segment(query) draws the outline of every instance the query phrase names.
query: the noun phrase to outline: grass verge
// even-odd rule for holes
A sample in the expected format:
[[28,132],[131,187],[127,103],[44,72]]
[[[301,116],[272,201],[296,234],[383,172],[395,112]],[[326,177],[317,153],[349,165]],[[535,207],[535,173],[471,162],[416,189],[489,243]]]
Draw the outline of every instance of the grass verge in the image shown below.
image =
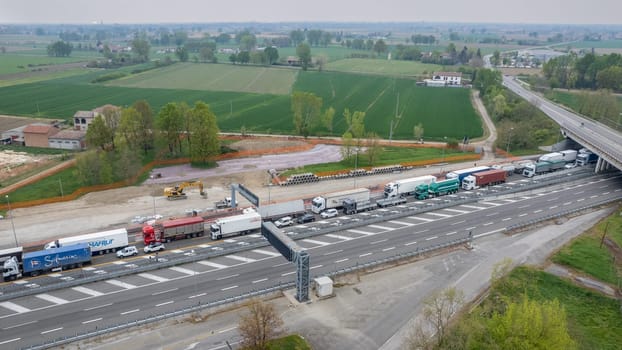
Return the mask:
[[310,346],[305,339],[298,335],[289,335],[284,337],[270,341],[268,344],[267,349],[272,350],[311,350]]

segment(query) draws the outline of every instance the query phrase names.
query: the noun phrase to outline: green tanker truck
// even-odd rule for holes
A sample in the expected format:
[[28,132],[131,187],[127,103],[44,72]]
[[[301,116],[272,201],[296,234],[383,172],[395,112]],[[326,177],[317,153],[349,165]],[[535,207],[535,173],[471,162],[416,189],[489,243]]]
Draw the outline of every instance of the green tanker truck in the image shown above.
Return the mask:
[[452,178],[431,183],[430,185],[422,184],[417,187],[415,192],[415,196],[418,200],[422,200],[426,199],[430,197],[435,197],[443,195],[450,194],[458,192],[460,186],[460,182],[458,178]]

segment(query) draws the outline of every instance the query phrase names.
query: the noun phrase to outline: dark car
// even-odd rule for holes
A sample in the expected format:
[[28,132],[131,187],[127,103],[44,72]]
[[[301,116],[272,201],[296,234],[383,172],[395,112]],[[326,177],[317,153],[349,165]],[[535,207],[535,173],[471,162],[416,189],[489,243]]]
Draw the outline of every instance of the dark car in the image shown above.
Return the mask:
[[311,222],[315,221],[315,216],[309,213],[306,213],[301,216],[297,218],[297,222],[300,224],[304,223]]

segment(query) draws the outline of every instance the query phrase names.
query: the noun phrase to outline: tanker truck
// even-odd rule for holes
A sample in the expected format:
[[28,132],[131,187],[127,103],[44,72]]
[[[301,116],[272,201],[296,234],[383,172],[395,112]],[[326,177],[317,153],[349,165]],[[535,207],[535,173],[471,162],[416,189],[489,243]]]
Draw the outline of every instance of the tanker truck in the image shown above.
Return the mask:
[[450,194],[458,192],[460,184],[458,178],[451,178],[449,179],[441,180],[428,185],[423,184],[418,187],[415,196],[418,200],[422,200],[426,199],[430,197],[435,197],[443,195]]

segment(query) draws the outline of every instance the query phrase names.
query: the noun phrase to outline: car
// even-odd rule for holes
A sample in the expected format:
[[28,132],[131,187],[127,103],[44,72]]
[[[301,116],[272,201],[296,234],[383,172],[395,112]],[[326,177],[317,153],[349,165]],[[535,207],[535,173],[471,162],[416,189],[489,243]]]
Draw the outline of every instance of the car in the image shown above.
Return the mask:
[[148,218],[146,217],[140,216],[136,216],[130,221],[133,223],[141,224],[148,220]]
[[293,220],[290,216],[286,216],[279,219],[274,222],[275,226],[279,228],[291,225],[293,224]]
[[577,166],[576,163],[571,163],[567,164],[563,167],[566,169],[571,169],[576,167]]
[[118,258],[122,258],[131,256],[135,256],[138,255],[138,251],[136,247],[134,246],[129,246],[117,251],[117,253],[116,253]]
[[153,242],[143,248],[144,253],[148,253],[160,251],[165,249],[165,245],[160,242]]
[[315,221],[315,217],[314,215],[309,213],[306,213],[301,216],[297,218],[297,223],[301,224]]
[[322,212],[320,215],[323,218],[329,218],[334,217],[338,215],[338,210],[334,208],[330,208],[332,209],[328,209]]

